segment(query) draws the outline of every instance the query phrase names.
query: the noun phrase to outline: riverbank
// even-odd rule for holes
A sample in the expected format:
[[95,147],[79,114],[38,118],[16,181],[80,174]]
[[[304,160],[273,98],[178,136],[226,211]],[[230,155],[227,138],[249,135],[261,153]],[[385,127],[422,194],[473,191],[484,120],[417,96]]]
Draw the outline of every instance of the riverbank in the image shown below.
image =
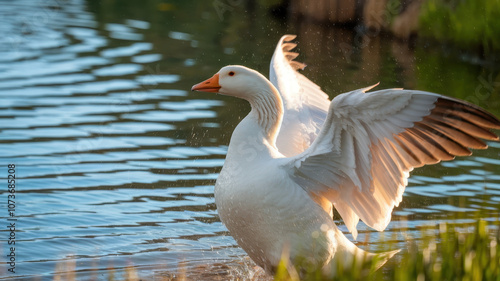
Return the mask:
[[298,0],[289,0],[288,5],[288,12],[289,16],[313,21],[330,23],[337,25],[347,25],[360,27],[369,34],[390,33],[401,40],[408,41],[417,38],[425,42],[445,44],[463,51],[475,52],[478,56],[496,60],[500,59],[497,53],[500,51],[500,24],[498,20],[500,13],[500,1],[494,0],[475,1],[471,0],[454,1],[438,0],[369,0],[363,1],[347,0],[343,1],[337,0],[319,0],[314,2]]

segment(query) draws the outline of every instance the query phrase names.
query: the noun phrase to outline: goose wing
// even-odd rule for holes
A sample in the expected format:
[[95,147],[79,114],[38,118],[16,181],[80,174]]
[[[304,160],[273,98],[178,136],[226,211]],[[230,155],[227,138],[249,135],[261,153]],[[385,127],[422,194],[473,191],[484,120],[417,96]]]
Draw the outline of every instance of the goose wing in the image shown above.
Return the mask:
[[308,149],[298,155],[286,159],[285,167],[289,172],[292,179],[313,196],[320,196],[329,200],[339,212],[350,232],[356,237],[357,233],[356,226],[360,219],[373,228],[380,231],[384,230],[390,221],[393,208],[401,202],[409,173],[413,168],[471,154],[469,148],[484,149],[488,147],[481,139],[498,140],[498,136],[489,129],[500,129],[500,122],[495,116],[472,104],[460,100],[422,91],[389,89],[367,93],[367,88],[339,95],[334,98],[329,107],[328,115],[318,136]]
[[292,156],[302,152],[311,145],[318,134],[324,121],[326,118],[330,102],[328,96],[317,85],[297,71],[304,68],[305,64],[293,60],[299,55],[291,50],[296,47],[296,43],[289,42],[297,36],[293,35],[284,35],[279,41],[272,58],[270,66],[270,80],[280,93],[284,106],[284,113],[282,125],[277,140],[277,146],[280,152],[286,156]]

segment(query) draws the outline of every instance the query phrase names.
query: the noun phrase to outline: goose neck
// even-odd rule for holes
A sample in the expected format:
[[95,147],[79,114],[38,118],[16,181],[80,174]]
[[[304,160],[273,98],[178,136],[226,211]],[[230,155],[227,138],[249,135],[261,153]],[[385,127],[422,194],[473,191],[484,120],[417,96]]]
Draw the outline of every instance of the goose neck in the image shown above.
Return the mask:
[[263,129],[264,135],[270,143],[274,145],[276,140],[277,135],[282,122],[283,114],[283,104],[279,94],[276,89],[269,89],[269,91],[263,91],[256,94],[249,101],[251,105],[252,109],[250,115],[254,117],[259,125]]

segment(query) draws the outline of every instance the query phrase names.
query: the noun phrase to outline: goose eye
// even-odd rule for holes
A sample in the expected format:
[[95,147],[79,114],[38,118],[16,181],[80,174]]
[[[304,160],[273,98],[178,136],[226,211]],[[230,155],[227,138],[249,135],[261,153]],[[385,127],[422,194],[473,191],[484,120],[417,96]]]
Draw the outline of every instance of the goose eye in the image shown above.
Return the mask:
[[236,74],[232,71],[228,73],[229,76],[233,76]]

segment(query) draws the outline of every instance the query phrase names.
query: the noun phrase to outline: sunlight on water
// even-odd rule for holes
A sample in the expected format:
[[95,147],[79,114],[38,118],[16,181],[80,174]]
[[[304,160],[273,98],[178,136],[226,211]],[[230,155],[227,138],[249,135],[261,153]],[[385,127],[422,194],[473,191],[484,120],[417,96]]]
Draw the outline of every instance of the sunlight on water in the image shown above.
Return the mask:
[[[190,93],[191,85],[209,77],[225,64],[245,64],[265,73],[277,39],[286,32],[298,33],[301,53],[311,67],[306,74],[333,95],[383,80],[385,87],[409,87],[440,92],[439,87],[428,86],[426,73],[415,75],[416,63],[426,68],[430,62],[418,57],[410,66],[397,61],[402,46],[390,47],[392,42],[377,42],[383,45],[354,49],[349,60],[335,48],[337,40],[348,40],[352,34],[342,30],[327,30],[308,25],[285,28],[280,22],[261,11],[257,21],[265,21],[272,27],[273,33],[265,33],[257,26],[235,25],[238,13],[228,13],[222,21],[210,4],[193,11],[189,3],[174,0],[173,9],[164,11],[154,4],[126,1],[122,12],[112,0],[99,7],[90,1],[73,0],[48,4],[42,1],[0,2],[0,16],[0,69],[0,165],[15,164],[17,180],[17,277],[29,279],[38,276],[52,278],[57,265],[68,259],[74,259],[82,277],[113,266],[120,273],[130,264],[146,276],[160,272],[174,272],[183,261],[191,273],[220,270],[237,272],[241,278],[249,278],[258,271],[236,244],[218,218],[213,195],[213,186],[224,160],[231,131],[249,110],[244,102],[217,95]],[[386,232],[390,233],[459,216],[465,220],[480,212],[484,218],[498,218],[500,197],[500,145],[492,143],[489,150],[464,158],[415,171],[403,201]],[[325,51],[327,59],[319,56],[321,46],[313,44],[314,34],[320,34],[332,42]],[[362,224],[359,241],[374,241],[378,234]],[[462,62],[466,76],[475,78],[486,70]],[[5,203],[1,203],[1,220],[7,219]],[[388,61],[371,62],[371,57],[391,57]],[[492,110],[488,105],[493,98],[485,98],[480,105]],[[7,277],[6,266],[2,264],[0,279]],[[248,29],[255,35],[255,40],[248,43]],[[392,70],[399,63],[405,71],[398,73]],[[0,250],[5,253],[7,245],[2,239]],[[401,247],[405,247],[405,239],[400,237]],[[2,186],[0,196],[7,197]],[[0,177],[5,179],[6,169]],[[341,229],[347,231],[339,220]]]

